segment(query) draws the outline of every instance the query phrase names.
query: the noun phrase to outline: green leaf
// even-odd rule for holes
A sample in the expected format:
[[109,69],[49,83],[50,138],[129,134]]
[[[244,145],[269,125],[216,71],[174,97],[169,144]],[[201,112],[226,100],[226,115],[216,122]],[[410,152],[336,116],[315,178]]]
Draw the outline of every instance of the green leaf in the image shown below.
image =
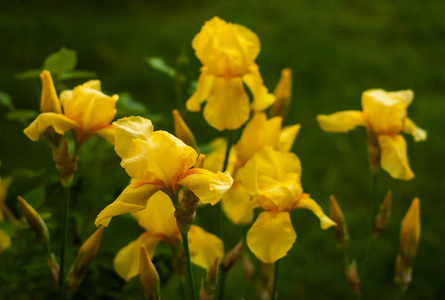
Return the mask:
[[6,107],[10,109],[14,109],[14,107],[12,103],[11,97],[7,94],[1,91],[0,92],[0,105]]
[[10,236],[12,236],[14,233],[14,225],[10,222],[0,221],[0,231],[3,231]]
[[51,55],[46,59],[44,63],[43,68],[50,71],[54,76],[54,74],[59,76],[63,73],[74,69],[77,63],[77,56],[75,51],[63,48],[61,50]]
[[127,115],[146,115],[148,112],[147,108],[141,103],[136,100],[132,97],[131,93],[130,93],[126,91],[119,93],[119,99],[117,103],[116,104],[117,109],[120,115],[124,116]]
[[61,74],[60,73],[59,79],[60,81],[65,80],[76,79],[89,78],[93,78],[97,77],[97,74],[95,72],[89,71],[68,71]]
[[177,73],[175,69],[167,65],[163,59],[159,57],[148,57],[147,60],[148,64],[154,69],[159,71],[167,75],[172,78],[176,77]]
[[37,79],[39,79],[40,75],[40,74],[42,71],[42,69],[32,69],[34,70],[29,70],[19,73],[15,75],[15,78],[19,80]]
[[44,203],[46,196],[46,191],[44,186],[42,185],[41,185],[31,190],[24,195],[23,198],[36,210]]
[[27,121],[31,119],[33,119],[37,117],[38,113],[37,111],[31,110],[17,109],[6,114],[6,118],[11,121]]

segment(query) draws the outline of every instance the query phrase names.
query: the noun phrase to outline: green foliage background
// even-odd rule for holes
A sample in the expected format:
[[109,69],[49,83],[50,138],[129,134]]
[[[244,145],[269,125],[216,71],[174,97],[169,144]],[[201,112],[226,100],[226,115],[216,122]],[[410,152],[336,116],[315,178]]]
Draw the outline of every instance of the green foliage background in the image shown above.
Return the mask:
[[[247,26],[259,36],[263,47],[257,60],[267,88],[273,90],[283,67],[293,69],[293,103],[286,124],[301,123],[302,128],[293,149],[303,162],[303,187],[327,212],[329,194],[335,194],[346,215],[353,240],[352,252],[361,264],[367,229],[371,175],[368,169],[364,129],[346,135],[324,133],[314,119],[317,114],[360,108],[361,92],[372,87],[390,90],[413,89],[416,97],[409,109],[409,116],[430,135],[425,143],[415,143],[407,136],[409,159],[416,177],[410,182],[397,181],[382,173],[378,183],[378,196],[381,200],[388,189],[393,189],[393,213],[388,227],[374,244],[363,281],[365,299],[392,298],[394,261],[397,253],[400,222],[414,196],[421,198],[422,231],[418,254],[413,271],[413,281],[404,299],[437,299],[445,297],[445,270],[443,234],[445,152],[445,117],[445,1],[269,1],[263,0],[229,1],[100,1],[63,2],[57,1],[12,1],[0,3],[0,90],[9,94],[16,109],[39,110],[40,88],[39,80],[18,80],[16,75],[27,70],[40,68],[46,57],[64,47],[77,51],[77,69],[95,72],[107,94],[127,92],[149,110],[143,114],[154,119],[155,128],[172,131],[171,109],[178,107],[172,79],[151,68],[145,59],[150,56],[162,57],[171,67],[176,65],[178,56],[185,55],[191,62],[182,69],[186,79],[181,108],[189,95],[189,83],[198,78],[200,65],[191,48],[191,41],[205,21],[216,15],[226,20]],[[291,213],[298,238],[293,248],[281,262],[279,288],[281,299],[354,299],[344,278],[342,256],[336,248],[332,232],[320,230],[318,222],[310,212],[299,210]],[[16,178],[8,194],[7,203],[18,216],[16,195],[29,195],[39,212],[46,215],[57,255],[62,194],[47,141],[31,142],[22,132],[27,122],[7,119],[8,107],[0,107],[0,142],[1,176],[15,174]],[[92,138],[83,149],[73,193],[70,243],[78,247],[94,230],[93,220],[100,210],[116,198],[129,180],[111,146],[98,138]],[[23,229],[14,232],[13,247],[0,254],[0,299],[44,299],[56,296],[43,251],[30,230]],[[140,299],[137,278],[126,284],[112,270],[112,259],[119,249],[138,236],[141,230],[129,216],[116,217],[105,231],[99,253],[75,299]],[[160,247],[154,260],[163,281],[163,299],[175,299],[180,282],[169,272],[169,249]],[[246,283],[239,264],[228,273],[226,299],[255,299],[255,287]],[[204,121],[201,113],[187,113],[184,118],[202,145],[223,134],[210,128]],[[215,232],[214,209],[201,208],[196,221],[211,232]],[[241,239],[248,228],[238,228],[226,222],[227,250]],[[80,83],[80,78],[62,82],[68,89]],[[68,263],[74,259],[75,251],[73,247]],[[197,270],[197,278],[203,277],[203,270]]]

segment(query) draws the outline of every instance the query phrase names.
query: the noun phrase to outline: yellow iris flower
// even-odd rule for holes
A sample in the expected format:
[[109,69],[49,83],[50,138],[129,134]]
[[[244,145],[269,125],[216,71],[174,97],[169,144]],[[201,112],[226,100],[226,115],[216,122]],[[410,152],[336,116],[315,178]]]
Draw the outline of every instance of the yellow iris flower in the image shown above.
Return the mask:
[[201,168],[192,168],[196,163],[198,156],[197,152],[191,147],[186,145],[179,139],[164,131],[153,131],[153,126],[150,120],[140,117],[130,117],[121,119],[113,123],[115,134],[115,151],[122,158],[121,165],[134,181],[121,194],[115,201],[100,212],[95,222],[96,226],[100,224],[107,225],[111,217],[126,213],[139,211],[145,208],[149,199],[157,192],[161,190],[171,197],[176,197],[182,187],[189,189],[204,203],[216,204],[233,183],[230,173],[214,173]]
[[42,85],[41,114],[23,131],[32,141],[37,141],[41,133],[45,132],[47,128],[52,127],[56,133],[63,135],[65,131],[73,130],[77,142],[81,143],[94,134],[101,135],[112,143],[114,143],[114,134],[113,129],[110,123],[113,119],[116,113],[115,105],[118,99],[118,95],[114,95],[110,97],[102,93],[100,81],[96,80],[92,80],[76,87],[72,90],[63,91],[60,95],[60,101],[57,95],[50,72],[45,70],[41,75]]
[[225,129],[237,129],[248,120],[250,109],[249,100],[243,86],[244,82],[253,94],[253,101],[252,108],[256,111],[262,111],[275,102],[275,96],[269,93],[263,82],[258,66],[254,62],[260,51],[260,43],[257,35],[247,28],[240,25],[229,23],[216,17],[205,23],[201,30],[195,37],[192,43],[196,55],[203,65],[196,92],[188,100],[186,104],[188,111],[200,111],[202,102],[207,101],[204,111],[204,117],[211,126],[221,131]]
[[[139,254],[141,245],[145,245],[150,258],[153,258],[158,243],[162,241],[174,250],[181,239],[181,234],[177,225],[174,215],[175,208],[166,194],[162,192],[158,192],[152,196],[145,209],[132,214],[136,219],[141,227],[145,229],[145,233],[141,234],[137,240],[131,242],[118,252],[114,260],[114,267],[116,271],[121,277],[127,281],[138,274],[139,264]],[[188,234],[191,257],[191,262],[208,270],[216,257],[222,258],[224,254],[223,243],[218,237],[205,231],[200,227],[192,225]]]
[[304,208],[311,210],[320,220],[321,228],[325,229],[337,224],[324,214],[321,208],[316,202],[303,192],[300,180],[301,176],[301,162],[295,154],[276,151],[270,147],[265,147],[253,156],[238,173],[239,179],[246,190],[254,199],[263,210],[247,233],[247,244],[256,257],[266,263],[272,263],[286,255],[291,248],[296,238],[296,234],[291,222],[290,213],[293,209]]
[[347,111],[339,112],[329,115],[318,115],[317,119],[322,129],[331,132],[347,132],[353,129],[357,126],[363,126],[367,128],[369,139],[368,146],[371,166],[380,166],[394,178],[405,180],[413,179],[414,175],[409,165],[406,148],[406,142],[400,133],[401,132],[412,134],[416,142],[426,140],[427,133],[415,125],[407,116],[407,107],[411,104],[413,97],[413,92],[408,90],[393,92],[388,92],[381,89],[376,89],[363,92],[362,97],[362,105],[363,111]]

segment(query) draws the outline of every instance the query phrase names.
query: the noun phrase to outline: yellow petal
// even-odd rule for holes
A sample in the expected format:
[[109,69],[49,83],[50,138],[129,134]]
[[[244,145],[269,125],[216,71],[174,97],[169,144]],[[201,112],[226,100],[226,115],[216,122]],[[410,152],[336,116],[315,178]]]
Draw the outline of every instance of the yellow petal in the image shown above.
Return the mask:
[[420,201],[416,196],[413,200],[408,210],[401,223],[400,240],[400,252],[405,263],[409,266],[412,264],[416,255],[420,234],[421,227],[420,220]]
[[187,100],[186,105],[187,109],[190,111],[200,111],[201,109],[201,103],[205,101],[210,93],[215,76],[211,74],[207,73],[204,69],[204,71],[202,71],[198,81],[197,89],[193,95]]
[[230,220],[235,224],[250,224],[253,219],[253,209],[259,205],[255,201],[251,200],[251,197],[247,191],[239,181],[235,181],[231,189],[223,196],[222,201],[222,207],[224,211]]
[[280,212],[274,213],[267,211],[263,211],[259,216],[248,232],[247,235],[247,244],[249,248],[256,256],[260,261],[267,263],[272,263],[285,256],[292,246],[296,238],[296,234],[291,222],[289,212]]
[[128,185],[116,200],[100,212],[95,221],[95,225],[98,226],[101,224],[107,227],[111,217],[120,215],[131,212],[142,210],[146,207],[147,203],[151,196],[161,189],[161,186],[156,185],[152,184],[146,184],[142,182],[138,182]]
[[148,119],[140,117],[131,116],[131,117],[122,118],[113,123],[113,127],[115,132],[115,150],[118,155],[123,159],[127,156],[132,140],[135,139],[148,140],[151,135],[153,131],[153,127],[152,122]]
[[390,92],[389,93],[392,97],[396,97],[400,99],[401,101],[405,102],[405,105],[408,106],[411,104],[414,96],[414,94],[412,90],[400,90],[402,91]]
[[295,204],[296,209],[300,208],[304,208],[310,210],[318,217],[320,221],[320,225],[322,229],[326,229],[332,226],[336,226],[336,223],[329,218],[329,217],[325,215],[321,207],[312,199],[308,197],[304,197],[299,199],[298,199]]
[[156,247],[160,240],[160,238],[146,233],[144,233],[136,240],[131,242],[119,251],[115,257],[113,262],[114,268],[120,277],[127,281],[138,274],[140,258],[140,251],[141,245],[145,245],[147,249],[148,255],[153,258]]
[[[227,139],[223,138],[216,138],[210,142],[209,147],[212,151],[206,155],[204,163],[204,168],[211,171],[215,173],[218,171],[222,170],[225,158],[226,151],[227,147]],[[227,169],[230,173],[233,173],[235,164],[237,158],[235,146],[232,146],[229,155],[229,159]]]
[[236,146],[239,165],[244,165],[251,157],[263,147],[269,145],[275,148],[278,144],[279,135],[281,127],[281,123],[282,119],[279,117],[271,118],[269,121],[264,113],[256,113],[244,129],[240,139]]
[[274,93],[276,100],[271,110],[271,116],[278,116],[285,117],[289,110],[291,102],[292,86],[292,73],[291,69],[287,68],[281,71],[281,75],[278,83],[274,91]]
[[107,140],[112,144],[116,143],[115,142],[115,134],[114,129],[112,125],[107,125],[107,126],[100,129],[94,132],[94,133],[99,135]]
[[136,219],[141,227],[142,227],[149,233],[155,235],[163,235],[172,239],[177,237],[180,233],[174,215],[175,210],[171,198],[161,191],[159,191],[150,198],[145,209],[135,212],[132,214]]
[[157,131],[152,133],[148,141],[138,139],[134,139],[131,144],[126,157],[122,160],[121,165],[131,177],[140,181],[151,182],[163,182],[165,187],[174,189],[178,179],[184,172],[194,166],[197,158],[197,153],[192,147],[185,145],[182,141],[170,134],[164,131]]
[[324,131],[331,132],[337,132],[344,133],[354,129],[358,126],[366,126],[366,123],[363,117],[363,113],[359,111],[343,111],[339,112],[329,115],[317,115],[317,120],[320,126]]
[[379,135],[378,140],[381,152],[381,156],[380,163],[382,168],[386,171],[394,178],[404,180],[409,180],[413,178],[414,174],[410,168],[407,155],[406,142],[404,138],[400,135],[393,136],[387,135]]
[[23,132],[33,141],[38,141],[40,134],[44,132],[48,127],[53,127],[55,131],[59,134],[63,135],[65,131],[67,131],[79,127],[79,125],[74,121],[61,114],[51,113],[41,113]]
[[243,76],[243,80],[249,88],[253,95],[254,100],[252,104],[253,110],[258,111],[263,111],[275,102],[275,95],[268,92],[267,88],[264,86],[263,81],[259,72],[257,65],[251,65],[250,69],[252,73],[247,74]]
[[216,204],[229,189],[233,183],[233,179],[228,171],[223,173],[218,171],[216,174],[207,170],[199,168],[195,168],[186,172],[183,177],[178,183],[178,184],[183,186],[189,189],[199,198],[201,202],[205,203],[209,203],[212,205]]
[[221,262],[224,255],[224,249],[223,242],[216,236],[207,232],[201,228],[193,225],[190,229],[188,233],[189,246],[190,250],[190,255],[191,261],[195,264],[200,266],[208,270],[212,265],[217,256]]
[[40,111],[43,113],[47,112],[51,112],[61,114],[61,107],[60,102],[58,98],[50,72],[45,69],[40,75],[42,83],[42,87],[41,102]]
[[244,89],[242,81],[240,77],[233,77],[228,79],[217,77],[213,83],[212,88],[207,100],[207,103],[204,109],[204,117],[208,124],[221,131],[225,129],[237,129],[248,120],[250,111],[249,100]]
[[198,150],[198,148],[195,137],[181,116],[178,110],[174,109],[173,112],[174,124],[176,137],[180,139],[186,144],[192,147],[196,150]]
[[300,123],[295,125],[287,126],[282,129],[279,135],[279,140],[278,145],[276,149],[279,151],[283,152],[287,152],[291,151],[293,144],[298,133],[301,127]]
[[413,121],[406,117],[403,128],[403,132],[414,135],[413,136],[416,142],[421,141],[425,141],[427,138],[427,132],[424,130],[416,126],[416,125]]
[[139,276],[139,281],[141,285],[144,295],[144,299],[160,300],[160,280],[159,275],[148,254],[146,247],[142,244],[140,251],[140,257],[139,272],[138,270]]

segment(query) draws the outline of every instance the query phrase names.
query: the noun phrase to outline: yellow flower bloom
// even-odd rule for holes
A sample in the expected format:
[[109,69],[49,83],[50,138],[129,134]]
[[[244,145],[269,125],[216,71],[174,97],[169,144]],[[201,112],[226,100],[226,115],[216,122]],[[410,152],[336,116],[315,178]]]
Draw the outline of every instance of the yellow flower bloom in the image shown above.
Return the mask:
[[322,230],[337,224],[324,214],[320,206],[306,194],[302,190],[300,179],[301,175],[301,163],[295,154],[276,151],[269,146],[264,148],[253,156],[238,173],[243,186],[254,199],[264,210],[258,217],[247,234],[247,244],[252,252],[262,261],[266,263],[271,263],[286,255],[292,246],[296,238],[296,234],[293,228],[290,218],[290,211],[299,208],[305,208],[311,210],[320,220]]
[[176,197],[181,187],[189,189],[204,203],[216,204],[232,184],[233,180],[228,172],[216,174],[201,168],[192,168],[196,163],[198,155],[194,149],[172,135],[164,131],[154,131],[150,120],[139,117],[122,118],[113,123],[115,131],[115,151],[122,158],[121,165],[134,180],[113,203],[106,207],[98,216],[95,223],[107,225],[111,217],[130,212],[135,212],[145,208],[150,197],[161,190],[172,197]]
[[[131,242],[119,251],[114,260],[114,267],[116,271],[121,277],[127,281],[138,274],[139,264],[139,253],[141,245],[145,245],[150,258],[153,258],[157,246],[159,242],[163,242],[173,249],[176,248],[177,244],[182,240],[181,235],[174,216],[175,209],[172,203],[166,194],[162,192],[157,192],[150,200],[145,209],[132,214],[136,219],[141,227],[145,229],[145,233],[141,234],[137,240]],[[214,235],[206,232],[202,228],[192,225],[188,235],[191,258],[192,262],[206,269],[210,268],[216,256],[222,258],[224,254],[223,245],[222,241]]]
[[42,83],[41,114],[23,131],[32,141],[37,141],[39,137],[47,128],[52,127],[56,133],[63,135],[65,131],[73,130],[76,138],[77,142],[83,142],[94,134],[101,135],[112,143],[114,143],[114,135],[112,127],[110,123],[116,114],[115,104],[118,98],[117,94],[110,97],[101,92],[100,81],[96,80],[92,80],[76,87],[72,90],[63,91],[60,95],[60,102],[57,96],[51,76],[49,72],[45,70],[41,75]]
[[406,143],[404,139],[400,134],[402,131],[413,135],[415,141],[421,141],[426,140],[427,134],[425,131],[417,127],[407,116],[407,108],[413,100],[413,92],[409,90],[394,92],[389,92],[379,89],[365,91],[362,95],[362,105],[363,111],[347,111],[339,112],[329,115],[318,115],[317,118],[319,123],[323,130],[331,132],[347,132],[358,126],[365,126],[368,132],[369,138],[368,146],[371,166],[375,164],[379,165],[390,174],[393,178],[405,180],[411,180],[414,176],[409,165],[406,149]]
[[244,89],[243,82],[247,85],[254,97],[252,108],[256,111],[262,111],[271,105],[275,100],[275,96],[269,93],[264,84],[255,61],[260,51],[260,43],[256,34],[243,26],[226,22],[216,17],[205,23],[201,30],[195,37],[192,43],[196,55],[203,65],[196,92],[191,97],[186,104],[189,111],[200,111],[202,102],[207,101],[204,111],[204,117],[211,126],[221,131],[225,129],[236,129],[248,120],[250,109],[249,100]]

